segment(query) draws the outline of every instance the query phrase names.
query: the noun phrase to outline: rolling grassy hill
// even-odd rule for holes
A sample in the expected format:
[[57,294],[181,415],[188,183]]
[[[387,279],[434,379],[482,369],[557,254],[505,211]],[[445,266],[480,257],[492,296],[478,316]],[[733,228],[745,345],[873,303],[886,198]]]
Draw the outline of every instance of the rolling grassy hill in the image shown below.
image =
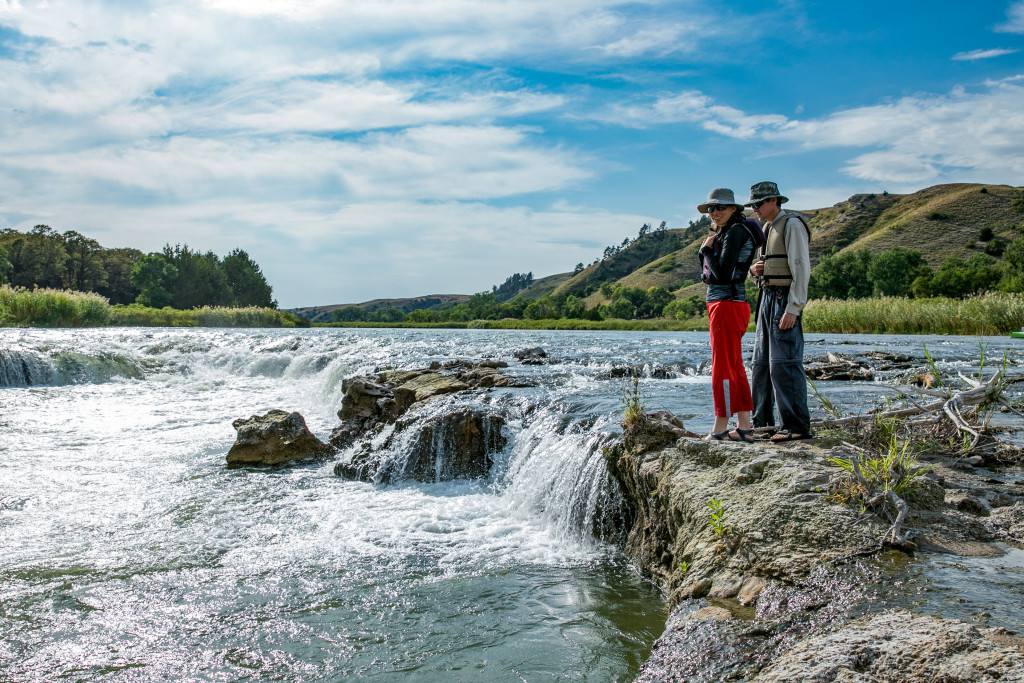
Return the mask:
[[[933,269],[948,257],[966,259],[984,249],[988,241],[982,239],[984,229],[1007,243],[1024,236],[1024,188],[1001,185],[962,184],[936,185],[911,194],[858,194],[829,208],[805,209],[789,204],[785,207],[810,217],[812,265],[834,251],[866,249],[878,254],[898,246],[919,251]],[[703,293],[697,251],[707,232],[703,227],[693,226],[683,229],[663,229],[650,231],[611,249],[606,257],[577,273],[567,272],[540,278],[518,294],[527,298],[570,294],[584,299],[588,307],[607,301],[598,290],[602,283],[643,288],[658,286],[673,292],[677,298]],[[406,299],[375,300],[371,302],[293,309],[289,312],[316,320],[329,319],[331,310],[354,305],[371,310],[392,305],[406,312],[420,308],[434,308],[454,305],[468,300],[468,295],[433,295]]]

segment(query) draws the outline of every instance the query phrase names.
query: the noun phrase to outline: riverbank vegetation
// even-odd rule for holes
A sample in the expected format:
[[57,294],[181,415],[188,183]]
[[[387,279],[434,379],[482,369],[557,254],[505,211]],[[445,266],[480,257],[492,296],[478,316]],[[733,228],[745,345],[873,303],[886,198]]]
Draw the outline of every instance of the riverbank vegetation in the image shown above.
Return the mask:
[[203,307],[187,310],[147,307],[140,304],[111,305],[106,298],[95,293],[78,292],[69,290],[13,288],[4,284],[0,289],[0,326],[63,327],[144,326],[193,327],[308,327],[310,322],[286,312],[264,307]]
[[913,299],[906,297],[889,297],[847,300],[825,299],[810,301],[804,311],[803,326],[805,332],[826,333],[938,334],[981,335],[999,335],[1021,329],[1024,324],[1024,294],[992,292],[962,299],[942,298]]
[[242,249],[235,249],[222,259],[212,252],[201,253],[185,245],[165,246],[162,251],[149,254],[130,248],[105,249],[95,240],[72,230],[61,233],[45,225],[38,225],[25,234],[9,228],[0,230],[0,284],[9,284],[16,288],[94,292],[114,305],[136,303],[157,308],[168,306],[183,310],[205,307],[243,307],[276,308],[271,287],[255,261]]

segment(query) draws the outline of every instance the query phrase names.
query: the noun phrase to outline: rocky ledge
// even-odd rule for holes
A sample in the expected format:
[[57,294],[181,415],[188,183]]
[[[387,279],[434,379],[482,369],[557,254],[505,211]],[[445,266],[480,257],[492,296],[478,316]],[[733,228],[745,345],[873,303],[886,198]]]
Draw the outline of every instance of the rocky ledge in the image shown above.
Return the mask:
[[[844,471],[830,464],[828,458],[850,458],[843,445],[826,448],[808,442],[743,444],[696,439],[667,413],[647,415],[632,426],[606,451],[609,470],[628,501],[625,553],[664,589],[674,612],[641,672],[638,681],[798,680],[803,681],[925,681],[1024,680],[1020,638],[962,624],[882,610],[893,604],[880,596],[878,587],[895,584],[882,558],[907,553],[940,551],[972,555],[1002,555],[996,540],[1024,542],[1024,515],[1019,486],[956,467],[949,462],[937,462],[907,501],[912,511],[908,523],[920,532],[914,541],[895,547],[882,543],[891,522],[838,501]],[[933,667],[942,652],[956,659],[944,668]],[[937,670],[961,673],[934,678]],[[835,652],[828,662],[819,653]]]

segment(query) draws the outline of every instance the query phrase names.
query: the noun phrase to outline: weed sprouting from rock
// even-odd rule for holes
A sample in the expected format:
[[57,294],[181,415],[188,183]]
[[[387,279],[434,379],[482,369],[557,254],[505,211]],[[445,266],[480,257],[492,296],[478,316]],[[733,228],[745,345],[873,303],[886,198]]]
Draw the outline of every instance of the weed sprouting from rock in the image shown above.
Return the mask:
[[647,405],[647,398],[640,385],[639,372],[634,372],[630,381],[623,385],[621,399],[621,407],[623,416],[622,426],[627,429],[638,424],[643,418]]
[[710,510],[709,524],[717,537],[725,537],[730,531],[725,522],[726,512],[721,498],[710,498],[705,504]]

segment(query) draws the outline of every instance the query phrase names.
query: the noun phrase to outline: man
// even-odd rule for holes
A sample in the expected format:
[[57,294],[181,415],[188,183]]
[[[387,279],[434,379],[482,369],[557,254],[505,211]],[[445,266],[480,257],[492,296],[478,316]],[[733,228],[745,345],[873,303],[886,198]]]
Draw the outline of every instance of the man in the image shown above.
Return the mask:
[[809,249],[809,230],[803,217],[783,210],[780,206],[789,199],[780,194],[776,182],[764,181],[751,186],[749,206],[761,222],[766,239],[762,258],[751,265],[749,273],[762,286],[758,300],[752,374],[753,422],[755,427],[774,426],[774,407],[778,406],[781,428],[771,437],[773,442],[811,438],[806,381],[803,363],[803,340],[801,317],[807,298],[807,290],[810,272]]

